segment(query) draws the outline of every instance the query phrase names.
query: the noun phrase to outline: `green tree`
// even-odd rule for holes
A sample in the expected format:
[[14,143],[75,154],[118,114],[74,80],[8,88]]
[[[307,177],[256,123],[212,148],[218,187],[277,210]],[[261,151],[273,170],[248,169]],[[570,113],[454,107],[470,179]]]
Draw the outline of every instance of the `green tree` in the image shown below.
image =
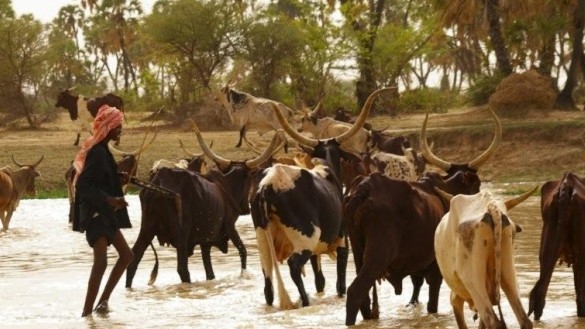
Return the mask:
[[242,32],[243,28],[238,1],[222,0],[198,1],[186,0],[176,1],[158,1],[151,14],[145,19],[145,30],[153,41],[157,43],[163,52],[173,57],[174,61],[169,68],[177,82],[179,90],[179,101],[184,104],[197,98],[197,90],[201,88],[211,91],[211,84],[215,76],[223,70],[235,53],[242,41]]
[[46,57],[47,45],[43,26],[40,22],[35,20],[29,14],[16,19],[0,19],[0,73],[0,89],[4,94],[4,98],[8,100],[6,104],[11,104],[25,116],[30,127],[38,127],[39,123],[34,114],[34,105],[27,96],[36,90],[45,71],[44,62]]

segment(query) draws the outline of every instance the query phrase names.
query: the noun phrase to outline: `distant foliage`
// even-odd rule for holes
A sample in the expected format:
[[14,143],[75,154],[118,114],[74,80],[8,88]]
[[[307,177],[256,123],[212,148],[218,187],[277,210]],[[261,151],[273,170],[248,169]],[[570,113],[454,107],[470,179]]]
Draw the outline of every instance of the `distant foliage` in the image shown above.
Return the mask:
[[456,102],[456,95],[452,94],[452,93],[433,88],[426,88],[424,89],[418,89],[408,90],[401,92],[399,100],[397,102],[396,113],[389,113],[393,115],[400,113],[432,112],[437,113],[442,113],[447,112],[448,108],[452,107]]
[[490,97],[496,90],[496,88],[504,77],[498,74],[492,75],[483,75],[476,79],[472,85],[469,88],[465,94],[466,100],[473,105],[480,105],[487,104]]

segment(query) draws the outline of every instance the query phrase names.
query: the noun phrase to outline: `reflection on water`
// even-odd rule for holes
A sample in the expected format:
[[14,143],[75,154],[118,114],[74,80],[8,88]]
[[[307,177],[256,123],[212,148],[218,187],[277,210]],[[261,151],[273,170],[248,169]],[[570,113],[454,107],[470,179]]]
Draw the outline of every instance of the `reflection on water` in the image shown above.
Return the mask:
[[[287,328],[344,327],[345,315],[345,299],[336,297],[334,261],[323,260],[327,285],[324,294],[315,294],[312,272],[308,266],[304,281],[313,305],[300,309],[281,311],[264,303],[263,282],[251,219],[247,215],[238,221],[238,229],[248,249],[248,270],[240,274],[240,263],[237,251],[231,244],[227,255],[214,249],[212,256],[216,280],[206,281],[198,250],[188,261],[193,284],[181,284],[176,269],[175,249],[156,246],[161,262],[157,282],[152,286],[146,285],[154,262],[152,250],[147,250],[137,272],[132,289],[124,288],[125,277],[121,281],[110,299],[111,314],[80,317],[92,255],[83,235],[71,231],[67,223],[67,199],[48,200],[23,200],[13,218],[10,231],[0,233],[0,323],[7,328],[206,328],[221,326],[227,328]],[[438,314],[430,315],[426,313],[427,290],[425,285],[421,294],[422,305],[412,308],[405,308],[411,293],[410,281],[407,277],[403,294],[397,297],[389,284],[383,283],[379,290],[380,295],[381,317],[379,321],[363,321],[359,314],[356,328],[456,328],[449,302],[449,288],[443,283]],[[538,252],[541,224],[538,197],[532,197],[511,211],[511,218],[525,229],[517,238],[516,261],[522,303],[527,308],[527,296],[538,277]],[[557,266],[548,293],[542,321],[534,323],[536,328],[585,328],[585,321],[577,318],[572,274],[571,270],[563,266]],[[127,239],[133,246],[140,224],[140,205],[137,196],[129,196],[128,200],[134,228],[123,230]],[[293,300],[298,299],[298,293],[288,274],[288,267],[280,266],[284,279]],[[508,304],[504,300],[502,307],[509,327],[518,328],[517,322]],[[348,272],[348,285],[356,274],[351,257]],[[471,328],[476,327],[470,311],[466,310],[466,319]],[[111,247],[110,271],[116,252]]]

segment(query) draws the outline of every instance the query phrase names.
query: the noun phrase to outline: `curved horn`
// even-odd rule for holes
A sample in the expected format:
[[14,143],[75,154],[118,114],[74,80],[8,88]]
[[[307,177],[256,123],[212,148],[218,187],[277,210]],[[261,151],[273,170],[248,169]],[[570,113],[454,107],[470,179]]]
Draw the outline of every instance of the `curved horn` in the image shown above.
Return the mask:
[[495,135],[488,149],[483,153],[475,159],[473,161],[469,162],[468,166],[473,169],[477,169],[491,157],[495,152],[497,148],[500,143],[502,136],[502,130],[501,123],[499,119],[496,114],[490,106],[489,110],[493,117],[495,121],[496,126],[496,130]]
[[286,138],[282,135],[285,133],[281,130],[278,130],[273,137],[269,146],[265,149],[263,153],[257,157],[253,159],[247,160],[245,163],[248,168],[254,168],[260,165],[268,160],[273,154],[276,148],[278,143],[282,142]]
[[12,159],[15,164],[19,167],[23,167],[26,166],[20,163],[16,160],[15,159],[13,153],[12,155]]
[[318,115],[318,113],[322,105],[322,100],[319,100],[319,101],[315,107],[308,115],[311,117],[317,117]]
[[231,160],[226,159],[215,154],[208,146],[205,142],[203,138],[199,129],[194,120],[191,120],[193,124],[193,129],[195,133],[200,146],[203,152],[204,153],[211,159],[216,162],[219,166],[223,167],[227,167],[231,164]]
[[445,200],[449,203],[454,196],[454,195],[451,194],[435,186],[434,187],[435,191]]
[[187,150],[183,144],[181,139],[179,139],[180,147],[186,154],[192,158],[200,157],[204,154],[202,153],[194,153]]
[[44,155],[40,157],[40,159],[35,163],[30,165],[26,165],[19,162],[14,158],[14,155],[11,156],[13,161],[17,166],[22,168],[23,167],[28,166],[32,168],[34,168],[39,165],[42,160],[44,159]]
[[272,107],[281,126],[287,134],[301,144],[314,148],[318,143],[319,141],[316,139],[309,138],[303,135],[296,131],[284,117],[282,113],[276,104],[272,103],[269,103]]
[[244,134],[243,140],[246,144],[255,154],[259,155],[263,153],[263,152],[258,149],[253,143],[249,141],[245,135]]
[[158,133],[158,131],[156,131],[152,138],[148,143],[143,145],[137,149],[131,152],[128,152],[120,150],[116,148],[110,143],[108,143],[108,147],[111,153],[117,155],[124,157],[125,156],[137,156],[142,152],[150,145],[153,143]]
[[396,87],[390,87],[386,88],[382,88],[375,91],[370,94],[365,102],[359,115],[350,129],[334,139],[340,144],[344,142],[350,138],[360,130],[365,122],[369,114],[375,96],[385,91],[390,90],[396,89]]
[[421,148],[421,152],[425,160],[429,163],[436,166],[444,171],[446,171],[451,167],[451,163],[450,163],[439,158],[433,154],[427,143],[426,130],[428,118],[428,112],[425,117],[421,131],[419,142]]
[[519,196],[509,200],[506,200],[505,203],[507,210],[509,210],[513,208],[525,200],[529,197],[537,190],[539,186],[537,184],[535,187]]

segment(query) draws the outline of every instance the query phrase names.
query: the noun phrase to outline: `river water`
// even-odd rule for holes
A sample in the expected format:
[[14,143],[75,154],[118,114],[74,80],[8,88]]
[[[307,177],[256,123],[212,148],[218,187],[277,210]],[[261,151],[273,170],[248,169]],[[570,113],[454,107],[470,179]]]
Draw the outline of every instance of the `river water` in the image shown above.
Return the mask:
[[[263,293],[263,281],[251,218],[245,215],[238,220],[237,227],[248,250],[248,271],[241,273],[237,250],[231,244],[227,255],[213,248],[212,258],[216,279],[206,282],[198,247],[188,262],[193,284],[181,284],[176,269],[176,257],[174,248],[157,246],[160,263],[159,275],[154,285],[146,285],[155,259],[151,250],[147,250],[139,267],[131,289],[125,289],[125,274],[113,293],[109,303],[111,312],[105,315],[94,314],[85,318],[80,317],[91,265],[92,254],[83,234],[72,232],[67,222],[68,199],[32,200],[23,200],[14,215],[9,230],[0,234],[0,328],[275,328],[343,328],[345,320],[345,298],[336,297],[334,260],[324,259],[323,264],[327,285],[323,294],[315,294],[312,272],[308,265],[304,281],[312,303],[309,307],[285,311],[266,305]],[[406,308],[411,292],[410,278],[405,278],[403,295],[395,295],[391,286],[386,281],[379,287],[380,301],[380,320],[363,321],[359,313],[356,328],[457,328],[449,302],[449,287],[443,283],[440,295],[438,314],[426,314],[427,291],[425,284],[421,293],[422,306]],[[522,303],[527,310],[528,294],[538,277],[538,253],[541,225],[538,197],[532,197],[509,212],[513,221],[523,226],[524,231],[516,237],[516,262]],[[541,321],[534,322],[536,328],[585,328],[585,321],[576,317],[576,310],[572,271],[564,266],[557,266],[547,296],[547,302]],[[127,196],[130,215],[134,228],[122,230],[130,245],[134,244],[140,225],[140,201],[136,195]],[[288,274],[286,265],[280,267],[292,300],[298,300],[298,293]],[[504,298],[502,305],[506,321],[510,328],[519,328],[513,313]],[[347,286],[354,279],[355,271],[350,252]],[[107,276],[117,256],[114,248],[110,246]],[[472,319],[473,314],[466,308],[466,320],[471,329],[478,326]]]

